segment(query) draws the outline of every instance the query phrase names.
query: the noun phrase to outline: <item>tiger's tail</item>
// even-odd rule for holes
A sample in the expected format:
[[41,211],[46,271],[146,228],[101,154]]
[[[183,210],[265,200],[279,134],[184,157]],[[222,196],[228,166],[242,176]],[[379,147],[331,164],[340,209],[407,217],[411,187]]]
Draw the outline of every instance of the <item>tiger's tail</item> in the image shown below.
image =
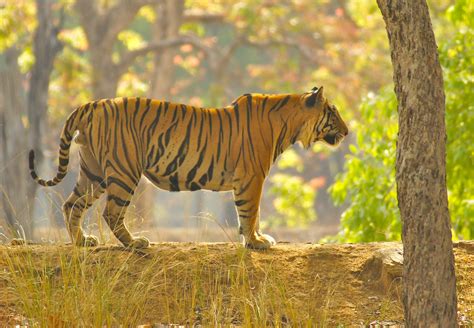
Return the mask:
[[82,118],[87,110],[89,106],[77,108],[67,119],[62,131],[60,138],[59,163],[56,176],[51,180],[44,180],[39,178],[35,170],[34,157],[35,159],[35,153],[33,149],[29,151],[29,167],[31,176],[40,186],[54,186],[61,182],[66,175],[69,161],[69,152],[74,133],[77,130]]

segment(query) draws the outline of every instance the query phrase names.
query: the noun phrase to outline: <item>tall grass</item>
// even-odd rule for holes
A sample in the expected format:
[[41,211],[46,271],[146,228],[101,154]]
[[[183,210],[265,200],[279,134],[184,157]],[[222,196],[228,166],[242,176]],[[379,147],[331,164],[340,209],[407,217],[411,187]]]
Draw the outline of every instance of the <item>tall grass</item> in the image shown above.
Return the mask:
[[[330,303],[326,298],[314,295],[321,288],[316,278],[314,291],[301,291],[299,296],[288,290],[288,281],[272,263],[265,263],[264,269],[253,262],[252,253],[239,246],[212,245],[212,250],[202,246],[193,247],[188,245],[161,252],[159,247],[153,247],[146,255],[129,252],[119,247],[101,247],[94,249],[79,248],[68,246],[27,246],[12,248],[0,253],[6,266],[4,273],[10,293],[17,305],[17,312],[25,318],[25,325],[39,327],[134,327],[140,324],[153,323],[216,326],[238,325],[247,327],[282,326],[325,326]],[[216,248],[222,247],[223,253],[216,252]],[[328,288],[327,297],[332,297]]]
[[121,264],[117,266],[114,257],[116,252],[109,250],[100,256],[83,248],[61,247],[47,247],[50,251],[47,256],[38,258],[32,247],[26,247],[14,253],[4,252],[8,269],[7,279],[11,293],[16,299],[18,310],[27,320],[28,326],[51,327],[93,326],[97,327],[122,325],[127,327],[137,325],[143,316],[144,305],[147,300],[147,294],[153,290],[153,279],[157,273],[153,271],[156,267],[151,263],[140,271],[131,271],[127,269],[141,259],[131,253],[126,254]]
[[[61,244],[39,245],[29,245],[17,247],[0,247],[0,276],[6,282],[12,302],[24,325],[34,327],[135,327],[141,324],[152,323],[216,326],[238,325],[247,327],[288,326],[326,327],[332,290],[321,284],[318,277],[314,277],[314,287],[309,291],[302,291],[295,295],[295,289],[289,290],[288,277],[281,272],[282,266],[277,257],[269,255],[269,262],[258,264],[253,255],[262,255],[247,250],[239,244],[232,242],[224,227],[209,214],[201,214],[194,219],[218,225],[230,242],[226,244],[175,244],[175,246],[154,247],[141,253],[136,253],[119,246],[102,246],[95,248],[84,248]],[[112,240],[108,228],[103,226],[99,214],[95,213],[98,225],[85,224],[87,232],[97,232],[103,242]],[[142,218],[132,211],[127,220],[135,232]]]

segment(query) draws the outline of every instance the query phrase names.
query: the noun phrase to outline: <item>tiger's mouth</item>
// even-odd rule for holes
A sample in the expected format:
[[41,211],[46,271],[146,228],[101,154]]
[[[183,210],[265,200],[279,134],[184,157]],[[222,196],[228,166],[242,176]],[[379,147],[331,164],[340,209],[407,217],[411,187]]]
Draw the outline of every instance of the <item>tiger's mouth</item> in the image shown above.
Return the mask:
[[326,134],[323,138],[324,141],[328,144],[332,146],[338,145],[344,138],[344,135],[341,133],[337,133],[333,134]]

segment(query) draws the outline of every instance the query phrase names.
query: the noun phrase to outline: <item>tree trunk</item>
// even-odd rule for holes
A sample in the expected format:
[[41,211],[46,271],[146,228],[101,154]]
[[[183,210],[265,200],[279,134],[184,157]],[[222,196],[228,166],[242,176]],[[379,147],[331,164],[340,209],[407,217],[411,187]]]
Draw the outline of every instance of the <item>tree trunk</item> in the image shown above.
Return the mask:
[[21,117],[27,117],[26,100],[22,87],[23,77],[18,68],[17,62],[19,53],[16,49],[9,49],[2,56],[2,63],[0,67],[0,178],[0,190],[1,208],[0,215],[5,218],[8,233],[15,238],[24,236],[30,237],[31,223],[29,219],[28,206],[33,200],[27,198],[28,184],[34,184],[28,175],[27,158],[27,138],[28,132]]
[[116,65],[114,65],[110,57],[105,55],[111,53],[112,49],[103,49],[106,48],[100,45],[96,47],[91,46],[91,55],[92,77],[92,91],[94,99],[113,98],[116,96],[117,89],[120,78],[123,72],[118,72]]
[[[29,142],[29,146],[35,150],[37,168],[41,166],[43,159],[42,149],[43,133],[46,125],[48,101],[48,92],[50,80],[50,75],[53,69],[53,64],[57,55],[62,48],[62,45],[58,39],[58,35],[60,26],[54,25],[52,1],[36,0],[37,12],[38,26],[35,32],[33,46],[34,46],[35,62],[31,72],[31,77],[29,83],[30,87],[28,91],[27,99],[28,119],[30,125]],[[28,199],[33,199],[38,185],[35,183],[30,183],[28,189]]]
[[386,0],[377,0],[380,9],[386,24],[394,70],[395,91],[397,96],[399,117],[399,136],[397,146],[396,176],[399,207],[403,223],[404,269],[403,273],[405,318],[407,327],[455,327],[457,306],[455,277],[449,214],[447,200],[445,150],[446,141],[445,120],[445,100],[441,67],[439,63],[436,44],[426,1]]
[[[184,8],[184,0],[166,0],[156,4],[157,18],[154,26],[153,41],[156,42],[172,39],[179,37],[179,30],[182,23]],[[150,96],[156,98],[170,100],[170,90],[175,81],[175,65],[173,62],[173,58],[176,53],[176,48],[168,48],[154,55],[154,67],[152,79]]]
[[15,237],[24,237],[31,239],[33,231],[32,211],[37,184],[32,181],[28,173],[27,161],[28,148],[35,149],[37,157],[37,166],[41,165],[42,155],[42,137],[47,114],[48,87],[55,57],[61,49],[61,44],[57,38],[59,27],[54,24],[52,1],[37,0],[36,4],[38,25],[35,33],[33,42],[35,62],[32,68],[28,92],[23,93],[25,77],[20,73],[17,62],[19,52],[12,48],[5,53],[5,67],[2,67],[1,75],[0,102],[0,135],[2,136],[0,162],[2,180],[0,184],[3,188],[1,192],[2,206],[10,232]]

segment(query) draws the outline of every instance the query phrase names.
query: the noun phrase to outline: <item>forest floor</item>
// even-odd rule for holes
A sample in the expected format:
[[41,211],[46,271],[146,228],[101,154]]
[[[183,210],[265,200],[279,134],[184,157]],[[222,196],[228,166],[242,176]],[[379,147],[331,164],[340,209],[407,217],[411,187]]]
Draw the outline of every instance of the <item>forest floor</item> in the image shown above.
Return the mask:
[[[119,246],[102,246],[88,249],[62,245],[36,245],[22,246],[0,245],[0,326],[11,325],[60,327],[79,326],[130,326],[161,327],[172,324],[190,326],[194,325],[213,326],[287,326],[359,327],[377,323],[395,327],[403,323],[403,311],[401,303],[401,266],[402,252],[400,243],[336,244],[298,244],[280,243],[268,251],[249,251],[234,243],[160,243],[141,253],[131,252]],[[474,241],[454,243],[460,323],[472,328],[474,316]]]

